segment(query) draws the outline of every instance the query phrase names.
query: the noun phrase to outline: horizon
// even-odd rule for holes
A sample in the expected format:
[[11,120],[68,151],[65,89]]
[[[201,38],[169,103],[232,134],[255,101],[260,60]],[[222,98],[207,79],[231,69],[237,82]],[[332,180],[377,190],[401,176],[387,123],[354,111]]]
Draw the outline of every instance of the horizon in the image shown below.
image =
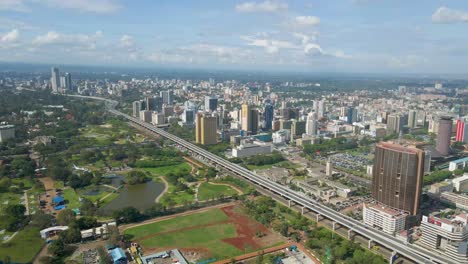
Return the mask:
[[454,0],[441,1],[432,0],[422,3],[382,0],[346,0],[329,3],[322,3],[318,1],[283,1],[277,0],[211,1],[184,2],[162,1],[155,2],[114,0],[76,0],[64,2],[53,0],[41,1],[11,0],[0,4],[0,60],[12,63],[96,66],[100,67],[153,68],[275,72],[376,74],[405,75],[468,75],[468,57],[466,29],[468,19],[468,3]]

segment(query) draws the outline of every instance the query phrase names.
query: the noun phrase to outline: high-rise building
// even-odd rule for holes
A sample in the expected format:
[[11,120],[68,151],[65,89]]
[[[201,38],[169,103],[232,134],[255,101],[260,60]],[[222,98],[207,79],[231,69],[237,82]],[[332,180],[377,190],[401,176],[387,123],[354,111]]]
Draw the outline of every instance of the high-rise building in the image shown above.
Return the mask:
[[65,72],[65,89],[70,90],[70,91],[73,90],[73,86],[71,76],[71,74],[67,72],[66,74]]
[[165,124],[165,115],[163,113],[153,112],[152,113],[152,120],[151,122],[155,125],[160,125]]
[[215,97],[209,96],[205,96],[205,111],[210,111],[212,112],[216,110],[218,105],[218,99]]
[[318,118],[320,119],[324,117],[325,111],[325,100],[323,99],[318,102]]
[[196,116],[196,143],[199,144],[206,145],[210,145],[217,144],[217,118],[207,113],[197,113]]
[[172,90],[168,90],[166,91],[160,91],[160,95],[162,103],[163,104],[172,105],[173,103],[173,92]]
[[304,121],[294,120],[293,122],[292,120],[291,131],[291,135],[292,137],[296,137],[300,136],[306,132],[306,122]]
[[265,130],[267,130],[267,131],[272,129],[272,122],[274,118],[274,108],[272,104],[268,103],[265,105],[264,114],[265,126]]
[[0,125],[0,142],[5,142],[5,141],[10,139],[15,138],[15,126],[13,125]]
[[450,152],[450,142],[452,131],[452,126],[453,122],[451,117],[441,117],[439,120],[438,125],[439,123],[438,130],[436,146],[436,150],[443,156],[448,156]]
[[405,122],[404,121],[404,117],[401,115],[396,114],[392,114],[387,116],[387,134],[399,134],[403,127]]
[[134,117],[139,117],[140,111],[144,109],[143,108],[142,106],[143,106],[141,101],[134,101],[132,105],[133,107],[133,113],[132,113]]
[[51,82],[52,90],[53,92],[57,92],[59,91],[60,83],[60,78],[59,69],[55,67],[54,66],[51,70]]
[[357,109],[356,109],[353,107],[348,107],[347,110],[347,122],[348,124],[352,124],[357,121]]
[[153,96],[155,97],[146,97],[146,105],[145,110],[152,111],[161,111],[162,109],[162,98],[158,96]]
[[65,76],[60,76],[60,89],[62,90],[66,90],[65,87],[66,85],[66,81]]
[[424,171],[424,151],[413,147],[409,147],[391,143],[383,143],[376,144],[373,170],[372,189],[372,197],[379,202],[394,208],[406,211],[413,216],[418,213],[422,184]]
[[306,124],[306,134],[310,136],[314,136],[317,135],[318,126],[317,115],[316,113],[312,112],[308,114]]
[[468,124],[467,120],[463,120],[459,119],[456,123],[456,135],[455,139],[457,142],[461,142],[468,143]]
[[389,207],[378,203],[372,203],[368,204],[363,204],[363,220],[365,224],[379,229],[388,234],[394,235],[403,230],[405,230],[405,227],[407,215],[406,213]]
[[411,128],[415,128],[417,124],[417,111],[413,110],[410,110],[408,116],[408,127]]

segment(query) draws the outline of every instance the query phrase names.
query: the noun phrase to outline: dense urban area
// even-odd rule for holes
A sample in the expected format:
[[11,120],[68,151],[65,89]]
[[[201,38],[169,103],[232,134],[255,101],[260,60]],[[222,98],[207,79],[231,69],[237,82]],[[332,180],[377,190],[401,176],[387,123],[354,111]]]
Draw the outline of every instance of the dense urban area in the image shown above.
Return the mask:
[[258,80],[235,73],[184,71],[91,71],[77,68],[37,66],[39,70],[31,71],[9,70],[0,73],[0,262],[5,263],[274,263],[399,263],[468,263],[468,82],[456,79],[407,78],[315,77],[288,75],[264,75]]

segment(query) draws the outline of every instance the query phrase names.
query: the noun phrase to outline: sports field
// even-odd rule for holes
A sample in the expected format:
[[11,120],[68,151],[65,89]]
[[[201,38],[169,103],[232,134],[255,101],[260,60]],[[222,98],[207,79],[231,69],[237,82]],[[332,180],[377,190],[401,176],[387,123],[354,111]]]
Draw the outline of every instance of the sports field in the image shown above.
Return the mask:
[[[215,258],[219,260],[226,259],[243,254],[282,243],[283,241],[282,237],[276,234],[271,232],[261,224],[251,219],[242,213],[241,207],[231,205],[225,207],[212,209],[208,211],[179,216],[148,224],[130,228],[124,231],[125,235],[128,235],[131,240],[140,244],[144,250],[145,254],[169,249],[178,248],[191,262],[211,258]],[[258,231],[266,235],[260,238],[256,236]]]

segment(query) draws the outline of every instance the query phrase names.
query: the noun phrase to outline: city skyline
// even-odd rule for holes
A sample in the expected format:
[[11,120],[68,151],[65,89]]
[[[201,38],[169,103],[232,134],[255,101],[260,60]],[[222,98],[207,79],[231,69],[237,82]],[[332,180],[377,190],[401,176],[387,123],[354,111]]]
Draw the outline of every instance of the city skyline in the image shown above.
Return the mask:
[[468,21],[468,5],[460,1],[432,1],[408,3],[402,1],[368,0],[337,1],[331,4],[317,1],[223,1],[180,2],[158,1],[158,3],[105,0],[99,1],[75,0],[64,3],[54,0],[42,1],[10,0],[0,4],[0,61],[10,62],[145,67],[180,67],[198,69],[245,69],[273,71],[385,73],[466,73],[468,51],[465,45],[467,38],[463,33]]

